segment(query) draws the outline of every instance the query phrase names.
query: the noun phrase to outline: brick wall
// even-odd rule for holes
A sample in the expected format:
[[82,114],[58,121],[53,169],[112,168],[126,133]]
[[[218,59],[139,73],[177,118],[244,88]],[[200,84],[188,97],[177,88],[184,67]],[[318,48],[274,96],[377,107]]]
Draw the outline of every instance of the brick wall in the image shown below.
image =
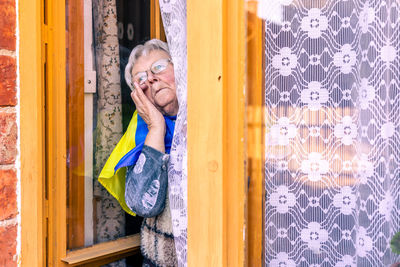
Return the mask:
[[15,163],[17,155],[17,142],[18,134],[16,109],[17,101],[17,92],[16,83],[17,79],[16,34],[16,11],[15,0],[0,0],[0,99],[0,266],[17,266],[16,246],[17,246],[17,218],[18,213],[17,200],[17,172]]

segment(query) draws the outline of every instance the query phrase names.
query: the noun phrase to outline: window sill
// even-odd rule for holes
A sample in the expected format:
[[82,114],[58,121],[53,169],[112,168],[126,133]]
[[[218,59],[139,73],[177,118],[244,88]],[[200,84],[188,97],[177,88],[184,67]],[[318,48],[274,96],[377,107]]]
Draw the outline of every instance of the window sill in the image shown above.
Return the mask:
[[116,240],[102,243],[98,244],[85,248],[73,251],[67,252],[67,256],[61,260],[66,263],[70,266],[80,266],[90,264],[90,267],[94,265],[98,266],[113,262],[126,257],[139,253],[140,249],[140,234],[137,234],[121,238]]

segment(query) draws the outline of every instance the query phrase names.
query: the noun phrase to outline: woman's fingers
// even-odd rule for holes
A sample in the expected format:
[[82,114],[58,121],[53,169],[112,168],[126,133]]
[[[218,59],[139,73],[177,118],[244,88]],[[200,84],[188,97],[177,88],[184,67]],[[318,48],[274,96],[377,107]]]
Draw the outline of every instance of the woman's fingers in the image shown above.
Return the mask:
[[163,122],[163,118],[162,115],[151,102],[144,93],[137,83],[134,83],[135,89],[131,94],[132,99],[135,103],[136,107],[138,113],[142,118],[148,125],[149,126],[157,125]]
[[136,108],[137,111],[140,116],[146,121],[146,120],[148,116],[148,109],[141,100],[138,96],[136,90],[130,94],[135,104]]
[[139,97],[137,96],[137,92],[136,90],[131,93],[131,97],[135,104],[136,108],[137,109],[141,109],[143,108],[143,104]]
[[149,112],[153,112],[159,113],[159,112],[152,102],[151,102],[137,83],[135,81],[135,87],[138,88],[134,91],[136,95],[136,96],[143,106],[147,108],[145,109]]
[[135,82],[134,84],[136,89],[132,92],[132,98],[134,101],[136,106],[137,105],[141,105],[144,109],[144,106],[149,106],[151,103],[144,94],[143,91],[137,83]]
[[143,103],[143,104],[148,105],[154,106],[153,105],[151,102],[144,93],[142,88],[136,83],[138,82],[134,82],[134,85],[136,89],[135,92],[136,90],[137,95],[139,98]]

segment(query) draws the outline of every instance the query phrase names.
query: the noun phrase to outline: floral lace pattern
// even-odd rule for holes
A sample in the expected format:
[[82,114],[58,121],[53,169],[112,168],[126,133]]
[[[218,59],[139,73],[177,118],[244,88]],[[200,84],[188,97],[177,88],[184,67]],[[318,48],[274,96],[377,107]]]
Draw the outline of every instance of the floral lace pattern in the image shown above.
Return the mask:
[[[400,2],[396,0],[337,0],[315,1],[298,0],[286,1],[274,0],[281,2],[282,18],[278,25],[273,17],[265,22],[265,85],[266,120],[265,205],[265,266],[388,266],[400,260],[399,256],[392,253],[389,244],[391,238],[400,228],[400,39]],[[267,10],[258,13],[268,14]]]
[[[122,122],[121,99],[119,50],[116,5],[115,0],[95,0],[93,4],[94,27],[95,37],[96,68],[97,76],[97,123],[95,135],[95,155],[94,178],[98,176],[107,159],[118,142],[122,135]],[[119,204],[96,179],[94,182],[94,196],[96,200],[96,237],[97,242],[103,242],[116,239],[125,235],[125,216]],[[114,267],[121,266],[125,266],[125,259],[108,265]]]
[[187,266],[187,143],[186,139],[187,123],[186,103],[187,99],[187,59],[186,16],[186,0],[159,0],[162,17],[170,52],[174,65],[175,78],[177,86],[177,93],[179,105],[179,110],[175,125],[175,129],[170,156],[168,174],[169,198],[175,244],[178,266]]

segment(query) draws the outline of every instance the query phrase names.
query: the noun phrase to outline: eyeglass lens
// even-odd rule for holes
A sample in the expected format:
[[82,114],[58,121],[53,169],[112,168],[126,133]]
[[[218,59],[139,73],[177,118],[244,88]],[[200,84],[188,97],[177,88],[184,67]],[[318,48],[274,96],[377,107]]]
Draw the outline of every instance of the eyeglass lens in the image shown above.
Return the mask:
[[[152,64],[150,68],[150,71],[154,74],[158,74],[165,70],[169,62],[169,60],[167,59],[160,59]],[[140,72],[136,74],[135,80],[140,84],[144,84],[148,78],[147,70],[143,72]]]

